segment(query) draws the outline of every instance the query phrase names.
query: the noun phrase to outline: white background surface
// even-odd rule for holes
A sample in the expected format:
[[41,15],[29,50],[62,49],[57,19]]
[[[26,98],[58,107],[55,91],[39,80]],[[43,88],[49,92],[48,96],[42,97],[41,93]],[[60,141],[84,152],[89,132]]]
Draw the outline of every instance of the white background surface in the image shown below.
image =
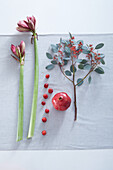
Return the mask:
[[[13,0],[8,0],[4,1],[0,0],[0,22],[1,20],[0,29],[0,34],[11,34],[16,33],[15,29],[17,21],[24,18],[28,15],[35,15],[39,22],[38,27],[38,33],[66,33],[69,31],[73,33],[106,33],[113,32],[113,20],[112,22],[113,14],[113,1],[111,0],[68,0],[70,1],[64,0],[21,0],[17,1]],[[17,151],[10,151],[0,152],[0,169],[3,170],[35,170],[39,169],[40,170],[74,170],[113,170],[113,161],[112,163],[113,156],[113,150],[94,150],[92,151]]]

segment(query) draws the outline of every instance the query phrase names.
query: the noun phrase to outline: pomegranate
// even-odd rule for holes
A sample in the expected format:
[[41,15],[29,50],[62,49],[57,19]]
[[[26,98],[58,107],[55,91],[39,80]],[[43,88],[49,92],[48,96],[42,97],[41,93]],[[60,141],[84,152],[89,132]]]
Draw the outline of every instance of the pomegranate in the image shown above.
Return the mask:
[[52,103],[55,109],[60,111],[64,111],[68,109],[71,103],[71,98],[66,94],[68,93],[62,92],[56,94],[55,95],[52,99]]

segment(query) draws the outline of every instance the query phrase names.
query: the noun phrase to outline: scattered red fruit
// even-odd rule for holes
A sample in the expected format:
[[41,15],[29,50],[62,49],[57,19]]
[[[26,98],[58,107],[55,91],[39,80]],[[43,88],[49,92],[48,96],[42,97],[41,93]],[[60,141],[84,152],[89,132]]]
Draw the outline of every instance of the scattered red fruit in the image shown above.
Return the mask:
[[42,135],[46,135],[46,131],[44,129],[42,132]]
[[49,97],[47,96],[49,95],[45,94],[42,96],[46,99]]
[[50,76],[48,73],[45,77],[48,79]]
[[49,90],[48,88],[48,93],[53,93],[53,89],[51,87]]
[[44,101],[42,101],[41,104],[44,105],[47,103]]
[[48,120],[47,119],[46,117],[43,117],[42,120],[44,123]]
[[49,109],[45,109],[45,113],[49,113]]
[[45,88],[48,88],[48,84],[46,82],[44,85]]
[[71,98],[66,94],[68,93],[62,92],[56,94],[55,95],[52,99],[52,103],[55,109],[60,111],[64,111],[68,109],[71,103]]

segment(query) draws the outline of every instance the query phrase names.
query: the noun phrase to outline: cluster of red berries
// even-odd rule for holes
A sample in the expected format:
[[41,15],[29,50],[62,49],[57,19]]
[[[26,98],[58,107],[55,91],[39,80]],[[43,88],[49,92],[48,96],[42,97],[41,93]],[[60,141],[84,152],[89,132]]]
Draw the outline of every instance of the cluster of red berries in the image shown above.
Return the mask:
[[[92,61],[92,63],[94,66],[95,64],[100,64],[100,61],[99,61],[101,59],[101,57],[99,57],[100,56],[100,53],[97,54],[96,52],[94,52],[94,48],[93,48],[92,44],[89,45],[89,49],[90,49],[90,51],[92,52],[86,55],[87,58]],[[92,54],[94,54],[94,57],[92,58]],[[91,53],[93,53],[91,54]]]
[[[53,90],[54,89],[50,88],[49,87],[48,92],[49,93],[51,94],[53,91]],[[42,121],[44,124],[47,120],[47,118],[45,117],[44,118],[43,116]],[[48,98],[48,94],[47,94],[43,94],[43,98],[46,99]],[[47,83],[45,83],[44,86],[44,88],[48,88],[49,84]],[[46,130],[43,130],[42,133],[42,135],[46,135],[47,131],[46,133]],[[46,74],[45,78],[46,76],[46,79],[49,79],[50,75],[48,74]],[[45,113],[48,114],[49,113],[49,109],[45,109]],[[40,103],[44,106],[46,103],[47,102],[43,101]]]

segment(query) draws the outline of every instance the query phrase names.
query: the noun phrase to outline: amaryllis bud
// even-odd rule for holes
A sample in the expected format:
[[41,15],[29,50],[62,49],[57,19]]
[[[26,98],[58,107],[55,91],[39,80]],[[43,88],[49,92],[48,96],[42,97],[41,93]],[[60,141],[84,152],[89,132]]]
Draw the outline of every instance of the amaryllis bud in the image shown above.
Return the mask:
[[20,46],[20,52],[23,57],[25,54],[25,45],[24,41],[21,41]]
[[11,45],[11,50],[14,55],[18,56],[16,51],[16,47],[12,44]]
[[[11,55],[16,60],[19,61],[23,65],[24,64],[24,57],[25,57],[25,44],[24,41],[21,41],[20,45],[17,46],[15,46],[13,44],[11,45],[11,50],[13,54],[15,55],[15,56]],[[16,56],[16,57],[15,57]]]

